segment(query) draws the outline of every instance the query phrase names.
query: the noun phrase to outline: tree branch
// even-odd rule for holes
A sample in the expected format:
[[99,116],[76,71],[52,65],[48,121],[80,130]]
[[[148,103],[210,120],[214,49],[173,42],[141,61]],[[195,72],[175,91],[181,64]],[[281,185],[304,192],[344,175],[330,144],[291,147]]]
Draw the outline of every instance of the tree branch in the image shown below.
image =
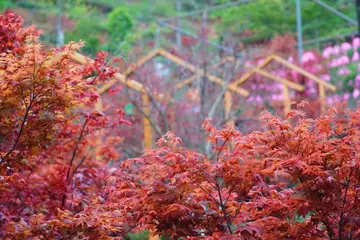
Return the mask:
[[[66,177],[66,181],[67,185],[69,184],[69,180],[71,168],[77,152],[79,144],[82,139],[86,125],[88,121],[88,119],[86,119],[84,123],[79,136],[74,149],[72,155],[72,157],[69,163],[68,169]],[[66,193],[64,193],[62,201],[62,206],[66,205],[65,204],[66,197]]]

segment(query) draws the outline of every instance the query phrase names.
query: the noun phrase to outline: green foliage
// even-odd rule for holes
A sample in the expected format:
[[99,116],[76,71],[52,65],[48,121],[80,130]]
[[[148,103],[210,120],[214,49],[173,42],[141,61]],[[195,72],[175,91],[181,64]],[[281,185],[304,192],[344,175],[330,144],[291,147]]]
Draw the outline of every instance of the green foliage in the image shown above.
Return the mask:
[[129,233],[128,235],[128,239],[131,240],[147,240],[148,238],[149,233],[146,231],[139,233]]
[[[282,0],[258,0],[250,3],[226,9],[215,11],[210,15],[214,18],[219,16],[221,20],[217,26],[220,32],[242,33],[245,30],[252,30],[254,39],[272,38],[275,34],[283,34],[289,32],[296,32],[296,12],[294,1]],[[315,3],[311,1],[302,1],[303,35],[307,38],[312,38],[320,36],[327,36],[337,34],[345,27],[346,21],[336,16]],[[326,1],[330,5],[351,17],[355,18],[355,13],[352,3],[336,0],[334,1],[328,0]]]
[[123,42],[128,34],[130,33],[134,25],[135,24],[128,11],[124,8],[116,8],[109,14],[107,22],[107,29],[109,32],[112,39],[116,42]]
[[100,49],[100,45],[99,36],[103,32],[104,34],[106,29],[102,26],[96,21],[95,21],[90,18],[84,18],[80,20],[79,20],[74,31],[65,34],[65,38],[66,42],[77,40],[81,39],[81,40],[85,41],[85,46],[84,51],[93,55]]
[[[149,239],[149,235],[148,231],[143,231],[145,232],[135,233],[129,233],[127,237],[127,239],[132,240],[147,240]],[[160,239],[163,240],[169,240],[169,238],[161,236]]]
[[2,11],[8,8],[12,7],[12,2],[9,0],[1,0],[0,3],[0,11]]

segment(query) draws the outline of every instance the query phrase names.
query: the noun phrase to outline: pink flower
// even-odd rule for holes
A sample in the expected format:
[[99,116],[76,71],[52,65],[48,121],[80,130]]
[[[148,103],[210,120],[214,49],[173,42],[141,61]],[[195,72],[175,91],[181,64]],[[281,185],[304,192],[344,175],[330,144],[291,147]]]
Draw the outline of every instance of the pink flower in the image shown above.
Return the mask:
[[356,50],[356,53],[355,51],[352,58],[352,62],[358,61],[359,59],[359,54]]
[[341,44],[341,49],[343,52],[347,52],[348,50],[352,49],[352,45],[350,43],[346,42],[345,42]]
[[337,75],[338,74],[342,76],[344,76],[350,74],[351,72],[348,68],[344,67],[345,68],[341,68],[337,71]]
[[284,77],[286,74],[287,73],[283,70],[279,70],[278,74],[279,76]]
[[340,53],[340,47],[338,46],[334,46],[333,51],[334,54],[337,55]]
[[360,78],[358,81],[355,77],[355,87],[358,88],[360,87]]
[[360,91],[357,89],[356,88],[353,92],[353,95],[354,99],[357,99],[360,94]]
[[328,63],[328,67],[332,68],[337,67],[337,61],[338,63],[337,59],[333,59]]
[[324,49],[323,54],[322,53],[323,58],[329,58],[333,53],[333,48],[332,47],[328,47]]
[[360,82],[360,75],[358,74],[355,78],[355,80],[356,82]]
[[310,94],[315,94],[317,92],[315,88],[310,88],[309,91]]
[[275,89],[280,90],[284,89],[283,88],[283,85],[279,83],[276,83],[275,85]]
[[326,75],[322,75],[321,78],[322,79],[325,81],[328,81],[326,82],[330,81],[330,75],[328,74],[324,74]]
[[316,58],[313,52],[305,52],[302,56],[302,60],[304,63],[312,61],[315,61],[316,59]]
[[332,97],[329,97],[328,96],[327,101],[329,105],[333,104],[334,100]]
[[261,101],[262,103],[262,97],[261,96],[257,96],[256,98],[256,102],[260,103]]
[[352,40],[352,44],[355,51],[360,47],[360,38],[355,38]]
[[299,75],[296,71],[292,70],[291,73],[293,79],[296,80],[297,80]]
[[256,61],[256,64],[259,65],[264,61],[264,59],[260,59]]
[[349,100],[350,96],[350,94],[349,93],[345,93],[344,96],[344,100],[347,100],[345,101]]
[[351,62],[350,61],[350,60],[348,56],[346,55],[344,55],[340,57],[341,61],[341,64],[345,65]]

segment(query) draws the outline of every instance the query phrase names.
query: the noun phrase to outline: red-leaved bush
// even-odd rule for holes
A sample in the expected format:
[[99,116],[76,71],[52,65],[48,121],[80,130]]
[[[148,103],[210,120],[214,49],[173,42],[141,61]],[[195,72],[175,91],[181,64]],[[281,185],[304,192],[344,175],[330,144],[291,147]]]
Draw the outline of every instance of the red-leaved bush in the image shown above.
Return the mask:
[[[284,120],[265,112],[260,116],[267,130],[244,135],[231,126],[218,130],[206,119],[202,127],[207,133],[212,146],[212,155],[208,157],[181,147],[181,140],[169,132],[158,141],[158,148],[144,152],[144,156],[117,163],[118,154],[114,148],[120,137],[105,138],[98,130],[105,131],[125,122],[120,111],[115,117],[95,111],[86,111],[86,106],[92,107],[97,98],[95,91],[96,78],[104,80],[113,75],[114,71],[99,66],[103,53],[93,66],[77,66],[69,60],[69,54],[80,48],[79,44],[71,43],[60,50],[44,51],[35,35],[30,35],[25,38],[2,38],[0,61],[0,236],[4,239],[127,239],[128,233],[145,231],[176,239],[360,239],[360,208],[359,204],[360,176],[360,130],[360,110],[337,112],[334,108],[316,120],[307,119],[300,110],[292,110]],[[20,21],[18,16],[8,13],[0,17],[1,21]],[[19,24],[11,24],[13,33],[21,33]],[[297,108],[306,107],[306,103],[300,103]],[[10,41],[20,41],[16,45]]]

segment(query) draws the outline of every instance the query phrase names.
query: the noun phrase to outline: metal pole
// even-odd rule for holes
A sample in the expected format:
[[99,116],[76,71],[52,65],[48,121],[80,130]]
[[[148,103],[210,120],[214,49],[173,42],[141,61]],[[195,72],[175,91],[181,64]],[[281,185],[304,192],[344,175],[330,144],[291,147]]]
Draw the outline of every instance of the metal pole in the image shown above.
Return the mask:
[[314,2],[331,12],[337,16],[345,20],[351,24],[356,26],[357,24],[357,22],[353,19],[349,17],[341,12],[330,6],[324,2],[320,0],[311,0]]
[[296,0],[296,11],[297,29],[297,38],[298,54],[299,62],[301,65],[302,61],[303,47],[302,30],[302,25],[301,8],[301,0]]
[[330,41],[332,41],[342,39],[349,37],[353,37],[358,33],[356,32],[351,32],[353,33],[349,33],[340,35],[333,37],[320,37],[315,39],[307,40],[303,42],[303,45],[309,45],[319,43]]
[[[181,33],[177,31],[176,34],[176,41],[179,48],[181,49],[182,45],[181,37]],[[182,0],[176,0],[176,6],[177,12],[177,16],[180,16],[181,8],[181,3],[180,1]],[[181,28],[180,25],[180,19],[177,19],[176,22],[177,27],[180,28]]]
[[356,8],[357,16],[358,24],[357,22],[358,26],[358,36],[360,36],[360,0],[356,0]]
[[155,43],[155,48],[159,48],[160,46],[160,36],[161,28],[158,24],[156,28]]

